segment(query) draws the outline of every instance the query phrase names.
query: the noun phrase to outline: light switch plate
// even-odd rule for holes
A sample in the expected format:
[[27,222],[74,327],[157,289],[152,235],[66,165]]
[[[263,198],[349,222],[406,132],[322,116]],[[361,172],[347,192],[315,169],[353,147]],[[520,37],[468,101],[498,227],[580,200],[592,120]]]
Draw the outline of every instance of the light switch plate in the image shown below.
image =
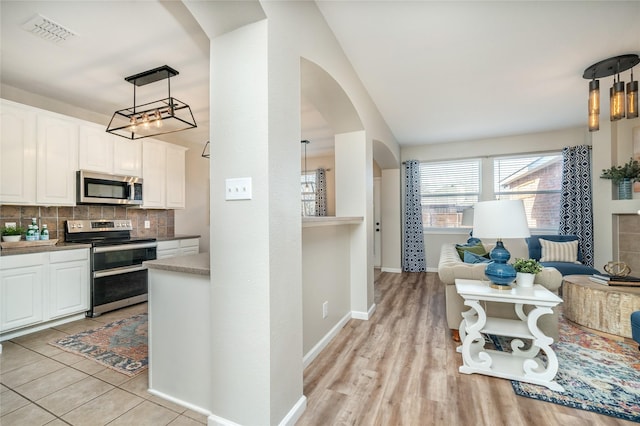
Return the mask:
[[225,180],[225,200],[247,200],[252,199],[252,177],[245,177],[243,178],[229,178]]

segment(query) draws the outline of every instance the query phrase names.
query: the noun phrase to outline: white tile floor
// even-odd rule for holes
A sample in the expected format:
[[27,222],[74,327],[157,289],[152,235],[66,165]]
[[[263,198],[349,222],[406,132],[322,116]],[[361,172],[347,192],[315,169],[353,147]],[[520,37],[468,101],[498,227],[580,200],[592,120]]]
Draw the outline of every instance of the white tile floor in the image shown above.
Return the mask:
[[146,370],[132,378],[87,359],[61,350],[47,343],[62,336],[98,327],[110,322],[146,311],[148,305],[144,303],[108,313],[92,319],[87,318],[51,328],[3,342],[0,357],[0,426],[71,425],[150,425],[195,426],[206,424],[207,417],[147,393],[148,375]]

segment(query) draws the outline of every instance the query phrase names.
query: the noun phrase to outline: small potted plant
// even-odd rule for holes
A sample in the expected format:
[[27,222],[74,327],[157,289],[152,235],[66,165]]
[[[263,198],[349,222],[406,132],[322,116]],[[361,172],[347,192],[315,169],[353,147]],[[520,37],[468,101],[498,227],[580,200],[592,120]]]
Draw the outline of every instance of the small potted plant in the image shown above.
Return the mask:
[[10,227],[4,226],[0,231],[2,235],[2,240],[6,242],[15,242],[20,240],[25,231],[24,228],[18,227]]
[[532,287],[535,278],[535,274],[539,273],[542,269],[542,265],[538,261],[534,259],[529,259],[517,258],[514,263],[514,268],[516,272],[516,281],[518,286],[525,287]]
[[640,162],[631,158],[630,158],[629,162],[621,166],[613,166],[608,169],[603,169],[600,178],[609,179],[618,186],[618,199],[631,199],[632,197],[631,189],[633,182],[637,182],[640,181]]

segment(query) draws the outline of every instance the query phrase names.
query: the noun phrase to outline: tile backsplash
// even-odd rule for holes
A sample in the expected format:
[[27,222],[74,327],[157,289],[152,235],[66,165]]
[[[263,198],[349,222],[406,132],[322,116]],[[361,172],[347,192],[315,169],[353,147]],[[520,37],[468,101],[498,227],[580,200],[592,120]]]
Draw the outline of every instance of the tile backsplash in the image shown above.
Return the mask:
[[[36,218],[40,228],[46,223],[50,233],[50,238],[64,241],[64,225],[66,220],[75,219],[131,219],[133,228],[130,234],[134,237],[173,237],[175,233],[174,210],[155,210],[116,206],[85,205],[72,207],[52,207],[32,206],[0,205],[0,226],[4,226],[5,222],[14,222],[19,226],[26,228],[31,222],[32,218]],[[144,223],[147,219],[150,223],[150,228],[144,229]]]
[[627,264],[631,269],[631,273],[633,276],[640,277],[640,215],[635,215],[627,214],[627,215],[618,215],[619,235],[619,260]]

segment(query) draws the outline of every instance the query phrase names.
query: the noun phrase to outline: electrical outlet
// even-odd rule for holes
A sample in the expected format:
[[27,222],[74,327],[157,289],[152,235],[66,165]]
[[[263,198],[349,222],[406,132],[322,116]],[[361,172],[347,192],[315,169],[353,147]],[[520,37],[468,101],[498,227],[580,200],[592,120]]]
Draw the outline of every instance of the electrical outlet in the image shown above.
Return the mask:
[[245,178],[230,178],[225,180],[225,200],[248,200],[252,199],[252,177],[247,177]]
[[328,301],[325,301],[322,306],[322,311],[323,319],[328,317]]
[[145,220],[144,223],[144,227],[145,229],[149,229],[150,227],[150,222],[149,220]]

